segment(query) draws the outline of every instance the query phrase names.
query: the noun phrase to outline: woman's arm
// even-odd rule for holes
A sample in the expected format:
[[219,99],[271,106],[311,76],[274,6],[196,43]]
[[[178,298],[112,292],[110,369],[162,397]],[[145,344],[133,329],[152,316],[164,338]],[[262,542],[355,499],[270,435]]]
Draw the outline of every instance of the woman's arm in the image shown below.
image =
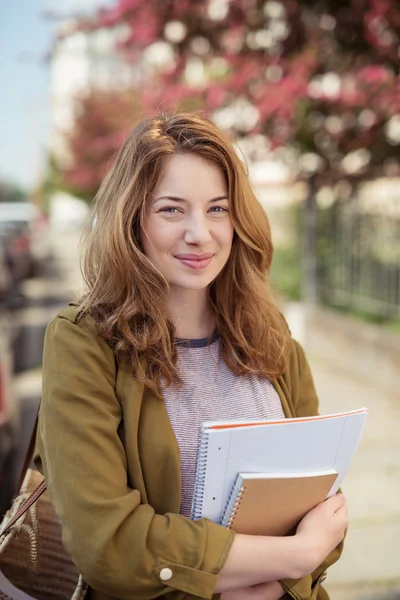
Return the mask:
[[295,536],[283,537],[269,537],[237,534],[232,545],[226,561],[220,572],[215,590],[216,593],[237,588],[243,588],[266,582],[274,581],[284,577],[298,577],[304,574],[301,558],[297,548],[298,540]]
[[340,494],[332,497],[319,505],[308,513],[299,524],[295,536],[276,537],[236,535],[225,564],[220,572],[215,592],[219,592],[287,578],[292,579],[300,578],[314,571],[326,557],[342,541],[347,525],[347,510],[344,495]]
[[[40,410],[35,463],[45,475],[49,494],[61,523],[64,544],[84,579],[93,588],[122,600],[156,598],[168,594],[176,600],[182,600],[193,595],[206,599],[212,597],[219,571],[224,563],[235,533],[205,519],[193,521],[174,513],[158,514],[129,483],[127,475],[127,456],[119,433],[123,417],[121,405],[115,394],[116,366],[112,349],[82,323],[76,323],[70,309],[66,309],[47,327],[44,350],[43,371],[43,390]],[[137,383],[137,391],[141,394],[141,384]]]
[[[272,581],[244,588],[238,588],[221,593],[221,600],[241,600],[245,598],[249,600],[279,600],[288,592],[291,597],[294,586],[284,587],[280,581]],[[312,574],[298,580],[296,587],[303,585],[303,588],[310,588],[310,592],[306,591],[303,596],[309,598],[311,593],[311,589],[324,573],[327,568],[337,560],[340,555],[343,542],[342,540],[339,545],[331,552],[328,555],[322,563],[314,570]],[[343,506],[341,515],[347,522],[347,515],[343,514],[347,507]],[[300,531],[306,524],[310,517],[300,526]],[[300,596],[293,596],[298,600]]]
[[275,581],[244,588],[240,588],[221,593],[221,600],[244,600],[242,599],[251,600],[280,600],[286,592],[280,583]]

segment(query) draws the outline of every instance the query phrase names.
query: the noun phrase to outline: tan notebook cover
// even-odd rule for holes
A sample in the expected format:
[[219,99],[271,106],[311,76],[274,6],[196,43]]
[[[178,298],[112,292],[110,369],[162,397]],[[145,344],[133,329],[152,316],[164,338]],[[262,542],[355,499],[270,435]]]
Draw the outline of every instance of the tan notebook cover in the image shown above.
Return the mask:
[[283,478],[244,478],[227,526],[239,533],[258,535],[280,536],[289,533],[309,511],[326,498],[337,477],[337,473],[330,474]]

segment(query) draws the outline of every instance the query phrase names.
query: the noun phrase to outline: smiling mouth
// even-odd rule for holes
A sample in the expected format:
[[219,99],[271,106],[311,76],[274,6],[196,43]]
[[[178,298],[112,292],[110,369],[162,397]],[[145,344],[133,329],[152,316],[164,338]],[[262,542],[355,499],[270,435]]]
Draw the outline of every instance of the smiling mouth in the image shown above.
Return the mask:
[[195,270],[199,270],[203,269],[209,265],[214,257],[214,254],[192,255],[189,254],[185,255],[178,255],[174,257],[184,265]]

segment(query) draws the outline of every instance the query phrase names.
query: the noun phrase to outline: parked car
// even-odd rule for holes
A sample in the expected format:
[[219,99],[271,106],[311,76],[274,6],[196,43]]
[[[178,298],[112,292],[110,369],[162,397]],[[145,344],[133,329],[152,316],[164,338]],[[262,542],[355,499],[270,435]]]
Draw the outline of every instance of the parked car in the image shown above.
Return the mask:
[[40,273],[46,263],[51,257],[51,248],[50,231],[46,216],[33,204],[29,202],[16,202],[12,203],[0,203],[0,242],[4,248],[14,277],[18,280]]
[[22,223],[10,221],[0,221],[0,243],[2,247],[7,265],[12,279],[17,282],[32,275],[34,271],[33,259],[30,246],[29,231],[27,227]]
[[0,241],[0,309],[5,306],[9,298],[11,292],[12,284],[12,277],[9,264],[7,259],[6,252]]

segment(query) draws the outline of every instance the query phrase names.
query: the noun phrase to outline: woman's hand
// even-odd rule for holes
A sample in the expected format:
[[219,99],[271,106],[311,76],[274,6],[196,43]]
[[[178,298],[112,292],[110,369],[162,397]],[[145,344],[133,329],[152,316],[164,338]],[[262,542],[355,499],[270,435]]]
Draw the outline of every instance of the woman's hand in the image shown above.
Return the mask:
[[278,581],[272,581],[250,587],[227,591],[221,594],[221,600],[279,600],[286,592]]
[[343,494],[336,494],[336,495],[324,501],[309,512],[298,525],[295,536],[300,543],[299,551],[307,562],[301,567],[304,572],[301,576],[311,573],[342,540],[348,525],[348,520],[346,502]]
[[[343,495],[339,494],[330,498],[310,511],[299,524],[295,535],[281,536],[263,536],[236,534],[227,559],[219,574],[214,593],[230,592],[231,596],[223,596],[223,600],[240,600],[240,589],[243,596],[245,589],[248,598],[262,598],[261,592],[265,591],[265,598],[269,600],[268,594],[272,589],[265,582],[274,582],[284,579],[298,579],[310,574],[316,569],[342,540],[347,526],[347,514],[346,503]],[[264,584],[265,588],[257,587]]]

